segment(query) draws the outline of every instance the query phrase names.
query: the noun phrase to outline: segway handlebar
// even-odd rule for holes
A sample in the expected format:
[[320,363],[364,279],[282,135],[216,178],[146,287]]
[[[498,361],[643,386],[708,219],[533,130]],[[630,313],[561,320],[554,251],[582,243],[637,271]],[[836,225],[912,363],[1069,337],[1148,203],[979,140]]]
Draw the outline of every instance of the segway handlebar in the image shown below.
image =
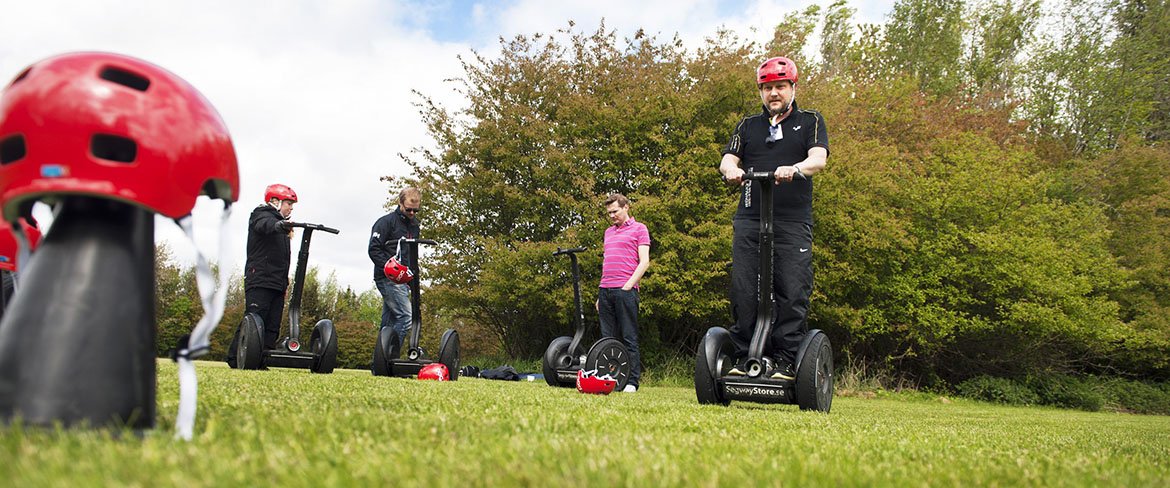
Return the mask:
[[296,222],[289,222],[290,227],[298,227],[303,228],[323,231],[334,234],[339,234],[339,230],[332,228],[319,224]]
[[[762,171],[753,171],[751,172],[745,172],[741,179],[748,180],[765,181],[774,179],[776,175],[772,172]],[[801,173],[797,173],[796,179],[807,179]]]
[[556,252],[553,253],[554,256],[565,254],[571,254],[585,251],[588,248],[580,247],[565,249],[558,247]]
[[406,239],[402,239],[402,242],[409,244],[415,243],[420,244],[433,245],[437,245],[437,241],[430,239],[418,239],[408,238]]

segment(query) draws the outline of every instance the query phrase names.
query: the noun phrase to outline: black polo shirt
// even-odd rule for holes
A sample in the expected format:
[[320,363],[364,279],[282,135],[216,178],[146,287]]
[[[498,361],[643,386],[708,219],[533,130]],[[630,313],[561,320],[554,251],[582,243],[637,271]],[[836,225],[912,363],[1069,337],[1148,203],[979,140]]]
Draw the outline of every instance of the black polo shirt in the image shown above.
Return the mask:
[[[801,110],[793,101],[792,113],[780,123],[779,138],[770,142],[770,116],[766,106],[761,113],[746,117],[740,121],[722,154],[733,154],[740,158],[740,167],[746,171],[765,171],[774,172],[778,167],[796,164],[806,159],[810,148],[822,147],[828,150],[828,136],[823,117],[817,111]],[[798,179],[778,185],[774,190],[774,221],[798,221],[812,224],[812,177],[805,180]],[[735,219],[760,220],[759,203],[760,195],[759,182],[751,182],[751,186],[742,190]]]

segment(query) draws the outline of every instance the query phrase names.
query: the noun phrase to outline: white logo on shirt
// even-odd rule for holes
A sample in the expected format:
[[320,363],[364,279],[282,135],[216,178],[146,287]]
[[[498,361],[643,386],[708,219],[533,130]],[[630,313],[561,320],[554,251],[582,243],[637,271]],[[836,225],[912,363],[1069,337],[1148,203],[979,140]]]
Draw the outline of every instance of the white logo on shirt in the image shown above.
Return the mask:
[[372,238],[380,238],[380,234],[379,233],[375,231],[372,235]]
[[799,248],[799,252],[803,253],[808,251],[810,249],[806,248]]
[[796,131],[801,130],[799,129],[803,126],[798,125],[793,127],[793,130]]

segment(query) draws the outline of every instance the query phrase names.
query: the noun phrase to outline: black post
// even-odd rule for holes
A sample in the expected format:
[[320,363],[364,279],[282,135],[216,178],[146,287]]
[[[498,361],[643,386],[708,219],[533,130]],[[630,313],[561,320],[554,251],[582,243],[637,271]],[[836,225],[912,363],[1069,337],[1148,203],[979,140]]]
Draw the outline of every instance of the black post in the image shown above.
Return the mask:
[[0,325],[0,418],[7,422],[17,418],[34,425],[106,425],[145,429],[154,427],[156,390],[155,333],[154,215],[139,207],[111,200],[72,196],[64,202],[48,234],[21,272],[21,291],[16,294]]

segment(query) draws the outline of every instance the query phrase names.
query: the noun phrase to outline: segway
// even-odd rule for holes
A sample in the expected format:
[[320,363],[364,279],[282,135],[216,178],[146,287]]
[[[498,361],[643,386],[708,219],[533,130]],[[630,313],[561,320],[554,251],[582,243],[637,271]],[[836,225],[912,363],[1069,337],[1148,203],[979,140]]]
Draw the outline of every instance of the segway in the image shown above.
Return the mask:
[[585,251],[584,247],[563,249],[559,248],[552,255],[569,255],[573,274],[573,285],[577,324],[573,337],[562,336],[554,339],[547,348],[543,358],[543,372],[545,380],[551,386],[576,387],[579,371],[595,371],[596,376],[609,376],[617,382],[616,389],[620,391],[627,384],[632,366],[628,349],[621,341],[611,337],[603,338],[594,343],[586,353],[581,344],[585,329],[584,318],[580,288],[580,273],[576,253]]
[[734,345],[729,330],[721,327],[711,327],[702,339],[697,352],[694,379],[698,403],[728,405],[732,399],[761,403],[797,403],[802,410],[830,411],[833,393],[833,362],[830,342],[826,334],[817,329],[807,330],[795,359],[796,379],[792,380],[767,378],[768,368],[764,355],[765,344],[771,333],[775,309],[772,292],[773,212],[774,175],[770,172],[748,172],[743,176],[747,186],[759,180],[761,189],[761,208],[759,250],[758,305],[754,332],[743,367],[743,375],[729,375],[736,362]]
[[275,349],[263,350],[263,320],[256,313],[246,313],[238,330],[237,365],[240,369],[259,369],[263,367],[279,367],[309,369],[315,373],[329,374],[333,372],[337,361],[337,339],[333,322],[328,319],[320,319],[313,328],[308,351],[303,349],[303,345],[299,342],[300,332],[300,310],[310,244],[313,231],[318,230],[338,235],[339,230],[316,224],[293,222],[290,227],[304,228],[288,313],[290,321],[289,335],[280,340]]
[[414,277],[409,283],[411,294],[412,325],[409,338],[409,346],[406,359],[399,359],[402,344],[397,332],[390,326],[380,327],[374,349],[371,369],[374,376],[385,376],[417,378],[420,371],[424,366],[437,362],[447,367],[450,381],[457,381],[459,374],[460,350],[459,335],[455,329],[447,329],[441,337],[437,361],[430,359],[419,343],[421,325],[418,256],[419,244],[436,245],[436,241],[428,239],[402,239],[401,242],[407,245],[414,259],[409,265]]

